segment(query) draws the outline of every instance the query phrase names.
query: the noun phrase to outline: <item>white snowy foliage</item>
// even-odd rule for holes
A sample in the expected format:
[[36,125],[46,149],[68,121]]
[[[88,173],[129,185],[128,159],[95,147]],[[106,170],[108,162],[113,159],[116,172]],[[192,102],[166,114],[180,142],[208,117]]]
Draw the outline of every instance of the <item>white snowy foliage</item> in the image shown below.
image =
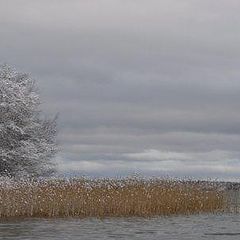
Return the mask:
[[56,118],[51,120],[42,118],[39,108],[40,103],[40,99],[35,86],[35,83],[29,75],[19,73],[6,65],[0,66],[0,175],[16,176],[20,175],[23,176],[41,176],[50,174],[54,169],[54,165],[51,160],[57,150],[56,139],[57,130],[56,129]]

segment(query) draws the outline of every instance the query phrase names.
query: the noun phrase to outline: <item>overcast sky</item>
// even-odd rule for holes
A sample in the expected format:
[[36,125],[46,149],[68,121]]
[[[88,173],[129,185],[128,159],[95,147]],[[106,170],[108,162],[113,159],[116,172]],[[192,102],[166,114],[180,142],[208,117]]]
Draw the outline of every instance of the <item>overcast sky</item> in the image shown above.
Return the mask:
[[6,62],[21,71],[30,73],[36,80],[40,88],[43,103],[42,107],[48,115],[60,112],[59,127],[59,141],[61,145],[61,152],[56,156],[60,172],[94,176],[124,176],[136,172],[145,176],[162,176],[231,179],[237,179],[240,174],[240,16],[240,0],[76,0],[0,0],[0,62]]

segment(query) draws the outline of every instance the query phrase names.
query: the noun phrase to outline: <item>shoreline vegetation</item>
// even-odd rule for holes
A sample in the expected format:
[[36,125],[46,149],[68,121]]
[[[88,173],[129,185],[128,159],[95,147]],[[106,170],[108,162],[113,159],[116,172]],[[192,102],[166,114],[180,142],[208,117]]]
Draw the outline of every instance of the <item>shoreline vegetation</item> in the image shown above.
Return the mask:
[[83,178],[75,178],[71,179],[60,179],[40,180],[36,181],[30,180],[26,181],[22,180],[18,181],[0,181],[0,218],[34,217],[38,218],[77,217],[81,218],[92,217],[102,218],[109,217],[148,217],[172,215],[222,212],[225,207],[225,203],[224,190],[214,182],[184,181],[157,179],[139,179],[135,178],[113,179],[99,179],[91,180]]

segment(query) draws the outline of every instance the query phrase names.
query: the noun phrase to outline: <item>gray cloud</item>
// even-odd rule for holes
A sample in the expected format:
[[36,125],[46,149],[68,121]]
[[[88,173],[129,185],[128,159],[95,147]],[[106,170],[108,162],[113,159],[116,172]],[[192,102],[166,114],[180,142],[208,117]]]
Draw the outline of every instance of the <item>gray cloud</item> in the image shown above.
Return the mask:
[[[181,176],[185,175],[226,178],[236,178],[239,165],[240,117],[239,111],[240,103],[240,52],[239,48],[240,32],[238,27],[240,4],[238,0],[185,0],[181,1],[173,0],[113,0],[73,1],[59,0],[55,1],[0,0],[0,45],[1,61],[10,63],[20,70],[30,72],[37,81],[41,90],[44,110],[48,113],[60,112],[60,140],[62,151],[57,157],[59,168],[63,172],[77,170],[79,174],[102,175],[127,174],[137,171],[150,175],[166,175]],[[125,157],[147,152],[151,149],[159,153],[169,152],[195,156],[184,162],[176,159],[161,161],[156,160],[149,162],[146,156],[146,161]],[[217,157],[219,152],[225,153],[217,160],[210,153]]]

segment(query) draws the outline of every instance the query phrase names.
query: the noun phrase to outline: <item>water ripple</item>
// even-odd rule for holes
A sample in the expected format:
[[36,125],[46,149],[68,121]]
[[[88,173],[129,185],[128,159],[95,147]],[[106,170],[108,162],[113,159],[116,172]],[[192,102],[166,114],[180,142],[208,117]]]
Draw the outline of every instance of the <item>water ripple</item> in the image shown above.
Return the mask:
[[6,221],[0,220],[0,240],[26,240],[30,239],[39,240],[80,240],[106,240],[115,239],[138,240],[143,240],[147,239],[152,240],[158,239],[165,240],[194,240],[205,239],[214,240],[230,238],[236,240],[240,239],[239,225],[240,219],[240,215],[236,214],[219,214],[213,215],[211,214],[207,215],[178,216],[151,218],[119,218],[97,219],[93,218],[85,219],[70,218],[66,219],[27,219]]

